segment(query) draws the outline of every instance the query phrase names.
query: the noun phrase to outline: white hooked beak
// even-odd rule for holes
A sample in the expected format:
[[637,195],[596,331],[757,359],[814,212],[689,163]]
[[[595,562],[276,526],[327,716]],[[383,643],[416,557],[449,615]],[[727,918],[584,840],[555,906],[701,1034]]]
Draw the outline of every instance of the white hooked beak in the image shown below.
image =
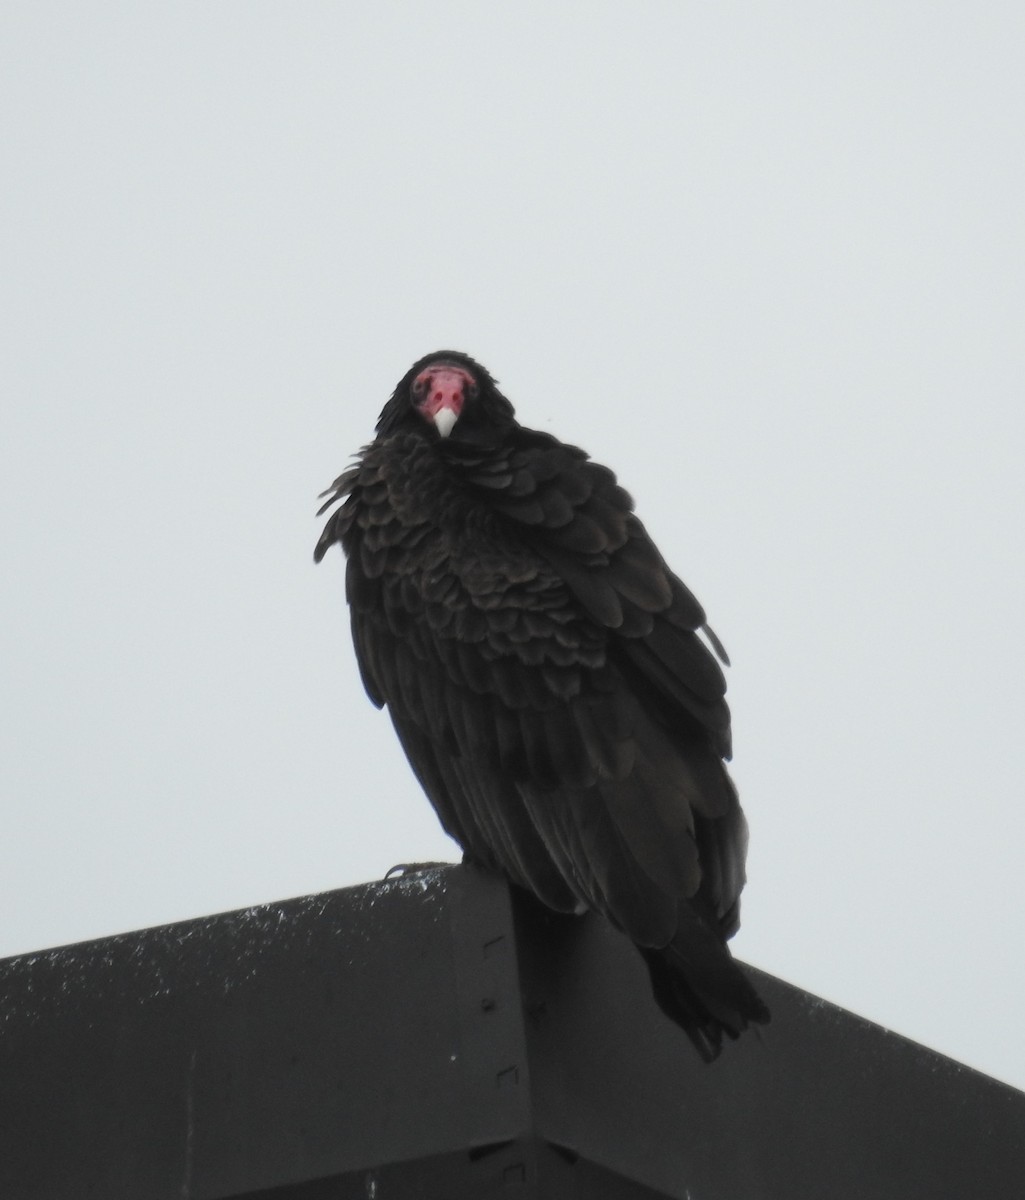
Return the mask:
[[444,438],[448,437],[456,423],[459,415],[452,407],[441,407],[431,415],[440,436]]

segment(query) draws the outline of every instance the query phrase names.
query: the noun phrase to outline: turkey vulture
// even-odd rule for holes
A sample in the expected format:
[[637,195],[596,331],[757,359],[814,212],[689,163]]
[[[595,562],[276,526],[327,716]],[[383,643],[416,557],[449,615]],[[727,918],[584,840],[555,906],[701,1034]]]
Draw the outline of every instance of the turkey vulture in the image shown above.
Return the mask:
[[472,862],[501,873],[557,912],[596,911],[634,940],[648,964],[656,999],[708,1061],[752,1022],[767,1022],[769,1013],[725,946],[737,927],[748,831],[724,761],[731,753],[724,675],[699,630],[725,663],[726,656],[693,595],[665,564],[612,472],[551,435],[522,427],[488,371],[461,351],[426,355],[406,373],[380,415],[376,437],[327,491],[321,514],[340,500],[315,548],[316,562],[338,541],[347,556],[346,590],[358,663],[365,689],[376,706],[387,706],[404,752],[444,826]]

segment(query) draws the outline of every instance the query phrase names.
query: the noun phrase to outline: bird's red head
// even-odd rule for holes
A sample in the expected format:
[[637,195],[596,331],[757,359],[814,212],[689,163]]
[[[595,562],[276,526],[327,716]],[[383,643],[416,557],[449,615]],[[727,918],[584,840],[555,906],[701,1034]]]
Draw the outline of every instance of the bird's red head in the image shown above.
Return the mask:
[[411,392],[415,408],[424,419],[433,423],[441,437],[447,437],[459,418],[467,401],[475,399],[479,391],[478,383],[468,369],[456,363],[442,360],[431,363],[416,374],[411,384]]
[[386,437],[401,430],[418,432],[444,444],[473,445],[495,444],[516,424],[512,404],[498,391],[494,379],[483,366],[462,351],[440,350],[419,359],[404,375],[381,414],[377,424],[377,435]]

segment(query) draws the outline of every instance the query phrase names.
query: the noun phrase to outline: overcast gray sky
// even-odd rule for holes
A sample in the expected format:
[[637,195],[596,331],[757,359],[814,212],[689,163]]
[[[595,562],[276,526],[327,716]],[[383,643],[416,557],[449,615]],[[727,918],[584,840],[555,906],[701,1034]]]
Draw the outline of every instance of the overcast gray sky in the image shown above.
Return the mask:
[[616,469],[668,560],[701,598],[731,654],[737,778],[753,832],[740,957],[1020,1087],[1025,1086],[1025,902],[1021,886],[1025,815],[1025,636],[1022,538],[1025,293],[1025,8],[1017,2],[747,3],[51,3],[6,3],[0,15],[2,493],[0,954],[10,954],[373,879],[397,861],[456,857],[410,773],[386,720],[362,695],[349,643],[340,554],[313,568],[316,496],[370,437],[379,408],[413,359],[440,346],[468,350],[496,373],[522,421],[578,443]]

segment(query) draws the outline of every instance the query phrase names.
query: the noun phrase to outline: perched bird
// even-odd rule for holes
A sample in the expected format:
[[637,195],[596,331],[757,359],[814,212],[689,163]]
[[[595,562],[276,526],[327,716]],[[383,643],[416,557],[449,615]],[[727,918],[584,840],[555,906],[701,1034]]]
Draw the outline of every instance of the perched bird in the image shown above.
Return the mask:
[[359,669],[370,700],[386,706],[406,755],[445,828],[473,862],[502,874],[558,912],[596,911],[634,940],[648,964],[656,999],[708,1061],[751,1023],[767,1022],[769,1012],[725,946],[737,927],[748,830],[724,762],[732,747],[723,673],[699,631],[725,663],[727,657],[694,596],[665,564],[612,472],[553,436],[521,427],[490,374],[466,354],[446,350],[423,357],[406,373],[380,415],[376,438],[327,492],[321,514],[340,500],[315,548],[316,562],[338,541],[347,556],[346,590]]

